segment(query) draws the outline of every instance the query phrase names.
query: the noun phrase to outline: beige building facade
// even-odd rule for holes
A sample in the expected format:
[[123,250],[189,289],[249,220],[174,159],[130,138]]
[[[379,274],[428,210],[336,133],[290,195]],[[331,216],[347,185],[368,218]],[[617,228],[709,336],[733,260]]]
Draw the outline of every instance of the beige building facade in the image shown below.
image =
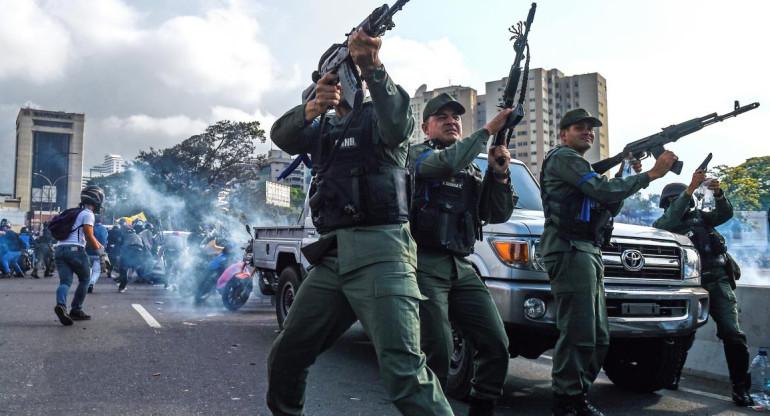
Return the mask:
[[38,218],[47,218],[52,213],[72,207],[79,203],[79,196],[81,189],[83,163],[85,114],[70,113],[27,108],[22,108],[17,116],[16,127],[16,156],[15,163],[14,196],[20,200],[19,210],[36,214],[30,217],[33,223]]
[[[525,117],[514,130],[509,147],[512,156],[528,165],[531,171],[537,176],[545,154],[560,143],[558,124],[565,112],[576,108],[583,108],[602,121],[604,126],[597,128],[595,143],[585,155],[586,159],[592,163],[609,157],[607,98],[606,78],[597,73],[593,73],[567,76],[557,69],[530,68],[527,84],[526,98],[524,105]],[[508,78],[487,82],[485,95],[478,96],[478,106],[476,112],[477,128],[481,127],[497,113],[503,101],[502,97]],[[519,90],[514,101],[518,102]]]

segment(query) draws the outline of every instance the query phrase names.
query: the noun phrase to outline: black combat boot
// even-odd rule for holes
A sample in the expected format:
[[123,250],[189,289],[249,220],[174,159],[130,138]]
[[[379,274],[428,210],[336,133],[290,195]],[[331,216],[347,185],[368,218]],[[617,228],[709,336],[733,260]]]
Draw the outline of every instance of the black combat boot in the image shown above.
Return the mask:
[[749,353],[747,348],[740,344],[725,344],[724,348],[726,360],[732,384],[732,399],[736,405],[743,407],[755,405],[749,393],[751,382],[749,371]]
[[594,407],[588,400],[586,394],[575,396],[565,396],[554,394],[552,413],[553,416],[604,416],[604,414]]
[[32,269],[31,277],[36,278],[40,278],[37,272],[37,269],[35,268]]
[[468,416],[493,416],[494,412],[495,402],[494,400],[485,399],[481,399],[471,396],[469,402],[470,405],[469,408]]
[[666,389],[671,390],[678,390],[679,382],[680,382],[684,364],[686,360],[688,354],[689,353],[685,352],[682,357],[682,361],[681,361],[672,381],[669,385],[663,387]]

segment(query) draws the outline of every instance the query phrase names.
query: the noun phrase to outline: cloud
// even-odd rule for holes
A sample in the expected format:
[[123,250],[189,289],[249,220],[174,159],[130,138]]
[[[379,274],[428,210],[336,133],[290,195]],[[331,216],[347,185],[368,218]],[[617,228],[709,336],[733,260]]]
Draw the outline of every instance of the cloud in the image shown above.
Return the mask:
[[[259,103],[266,92],[281,87],[292,87],[275,81],[282,76],[277,69],[278,65],[267,46],[258,40],[260,26],[256,18],[247,15],[235,5],[227,9],[210,10],[204,17],[186,16],[174,18],[166,22],[150,35],[154,39],[148,52],[150,62],[163,62],[156,68],[159,77],[167,86],[201,94],[226,93],[242,103]],[[298,77],[296,69],[292,77],[295,84]]]
[[126,118],[121,118],[113,116],[104,120],[103,124],[106,129],[117,130],[122,130],[130,132],[149,133],[161,133],[167,136],[175,138],[181,137],[186,138],[196,134],[202,133],[208,125],[205,121],[192,119],[185,115],[181,115],[162,118],[156,118],[143,114],[129,116]]
[[5,77],[26,79],[34,83],[42,83],[57,79],[63,76],[69,63],[69,55],[73,47],[69,32],[65,26],[53,18],[40,8],[36,2],[28,1],[0,0],[0,49],[3,55],[0,61],[0,80]]
[[109,48],[115,48],[125,44],[132,44],[142,37],[142,33],[137,26],[140,14],[122,1],[118,0],[101,0],[97,1],[85,0],[51,0],[44,3],[45,13],[61,21],[66,27],[79,46],[78,53],[83,54],[94,51],[102,51]]
[[472,79],[470,71],[463,61],[463,54],[446,38],[428,41],[424,43],[395,36],[389,38],[383,44],[380,54],[388,71],[393,77],[394,81],[403,86],[407,92],[411,96],[421,84],[430,83],[429,89],[450,85],[469,85]]

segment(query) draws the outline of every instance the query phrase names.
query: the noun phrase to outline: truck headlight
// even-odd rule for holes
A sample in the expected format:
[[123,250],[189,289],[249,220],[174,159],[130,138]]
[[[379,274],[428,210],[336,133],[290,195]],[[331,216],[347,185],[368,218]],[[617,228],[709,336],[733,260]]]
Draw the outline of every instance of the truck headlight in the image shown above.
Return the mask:
[[695,249],[691,248],[683,248],[683,271],[684,279],[692,279],[700,277],[700,258],[698,253]]
[[527,238],[501,238],[493,237],[488,240],[499,259],[509,266],[514,268],[532,270],[545,271],[537,249],[538,240]]

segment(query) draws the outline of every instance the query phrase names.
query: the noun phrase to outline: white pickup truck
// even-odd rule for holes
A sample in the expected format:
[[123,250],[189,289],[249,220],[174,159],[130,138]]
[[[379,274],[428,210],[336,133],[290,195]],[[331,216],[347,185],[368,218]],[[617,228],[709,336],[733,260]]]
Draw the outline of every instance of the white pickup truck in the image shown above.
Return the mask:
[[[699,255],[686,237],[647,227],[616,223],[610,245],[603,249],[602,257],[605,267],[605,285],[611,336],[610,349],[604,364],[605,373],[615,385],[638,391],[654,391],[662,388],[672,379],[695,332],[708,318],[708,293],[700,287]],[[474,254],[468,257],[487,285],[501,315],[509,338],[511,357],[536,358],[554,346],[558,335],[555,323],[555,311],[548,278],[538,254],[538,244],[544,222],[539,185],[527,167],[517,160],[512,160],[510,168],[512,182],[519,197],[516,208],[508,222],[484,226],[483,240],[477,241]],[[278,323],[282,324],[309,265],[299,249],[316,240],[317,235],[306,209],[295,226],[256,227],[253,251],[262,294],[275,295]],[[455,348],[447,393],[454,397],[463,398],[470,392],[473,346],[456,331]],[[475,160],[485,170],[485,154]]]

